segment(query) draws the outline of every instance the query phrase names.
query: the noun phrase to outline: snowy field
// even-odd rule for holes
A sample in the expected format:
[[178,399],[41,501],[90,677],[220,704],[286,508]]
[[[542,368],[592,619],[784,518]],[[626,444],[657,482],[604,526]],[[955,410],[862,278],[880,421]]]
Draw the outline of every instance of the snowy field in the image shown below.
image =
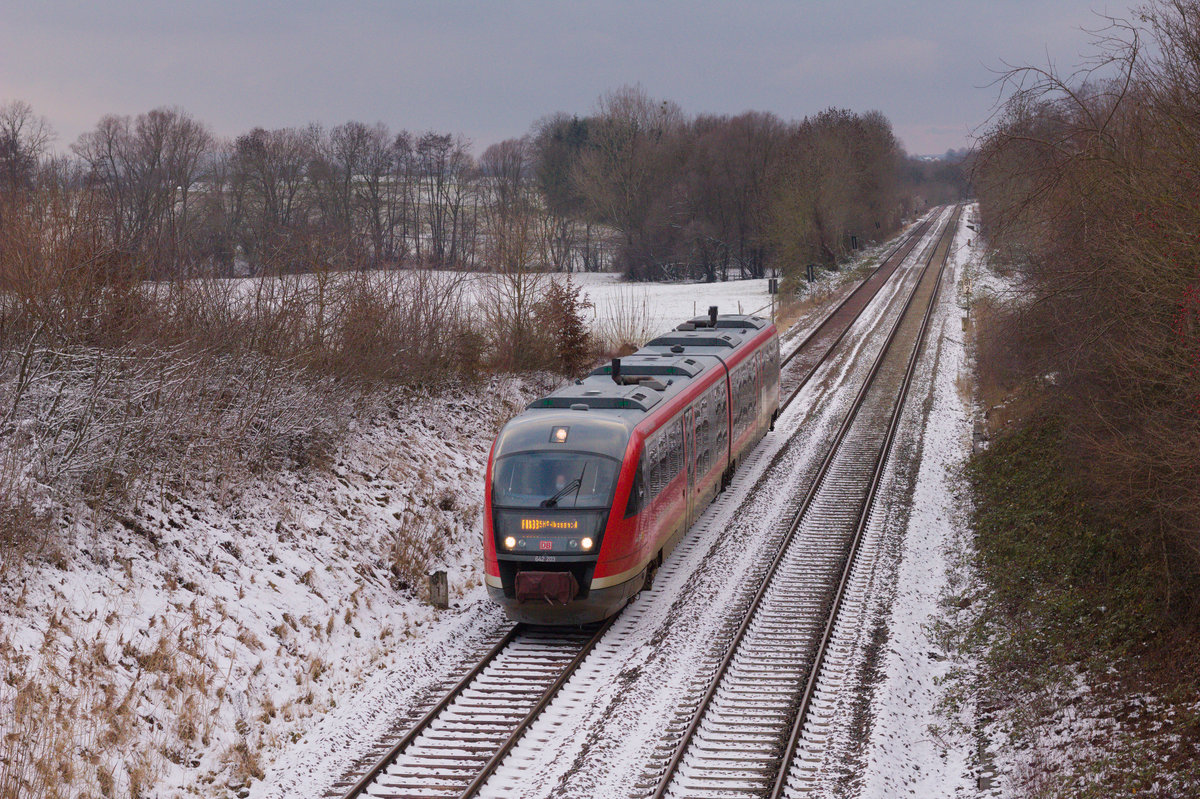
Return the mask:
[[669,329],[684,319],[707,314],[709,306],[716,305],[721,313],[755,313],[765,316],[770,314],[771,300],[766,279],[741,280],[721,283],[643,284],[622,282],[617,275],[606,273],[580,273],[571,275],[572,281],[581,285],[587,298],[594,306],[589,312],[594,329],[601,331],[623,320],[629,320],[633,328],[645,338]]
[[[520,745],[484,793],[499,796],[581,796],[624,795],[661,727],[670,720],[675,695],[686,689],[690,664],[734,593],[735,577],[759,556],[756,546],[785,488],[748,509],[740,507],[769,463],[775,461],[782,438],[773,435],[740,473],[725,502],[713,507],[691,535],[692,539],[660,572],[653,589],[624,614],[610,636],[570,682],[529,736],[531,746]],[[878,623],[892,629],[896,639],[879,684],[864,685],[864,694],[878,693],[879,724],[867,745],[844,734],[840,743],[864,769],[870,795],[954,796],[972,781],[969,769],[970,740],[943,736],[938,746],[953,750],[953,757],[930,751],[930,724],[937,722],[946,658],[931,638],[946,577],[945,567],[957,528],[948,510],[954,501],[946,465],[964,456],[963,429],[969,431],[969,407],[954,389],[963,365],[961,339],[945,342],[926,358],[921,379],[927,401],[916,401],[907,423],[911,447],[919,449],[923,414],[931,401],[935,432],[920,463],[922,499],[930,515],[892,518],[888,532],[894,545],[909,527],[935,521],[905,553],[874,607]],[[379,721],[365,735],[358,732],[361,717],[378,718],[388,703],[409,701],[434,676],[411,662],[365,686],[352,707],[329,714],[295,747],[284,753],[265,782],[254,787],[254,797],[286,797],[320,790],[334,774],[332,765],[369,746]],[[845,381],[861,380],[866,354],[849,364],[831,368],[779,424],[782,437],[794,432],[811,440],[795,449],[804,460],[820,453],[818,438],[849,399]],[[726,537],[739,542],[717,562],[705,559],[711,578],[697,583],[692,570]],[[473,632],[484,628],[487,607],[466,608],[453,623]],[[937,329],[951,334],[958,315],[952,290],[943,299]],[[880,294],[896,314],[900,295],[895,287]],[[849,350],[870,353],[871,347],[862,336]],[[895,573],[904,569],[905,587],[897,593]],[[953,262],[958,267],[966,254],[960,246]],[[672,300],[689,308],[686,293]],[[868,313],[868,320],[880,318],[881,309]]]

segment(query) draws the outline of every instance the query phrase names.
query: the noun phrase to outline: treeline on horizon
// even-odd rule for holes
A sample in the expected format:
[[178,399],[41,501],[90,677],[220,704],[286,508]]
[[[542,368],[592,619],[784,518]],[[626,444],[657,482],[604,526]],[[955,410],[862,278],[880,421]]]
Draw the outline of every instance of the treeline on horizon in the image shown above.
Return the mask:
[[335,127],[255,128],[227,142],[180,108],[159,108],[134,117],[106,116],[70,146],[70,155],[52,155],[50,126],[19,100],[0,105],[0,192],[8,219],[30,212],[34,226],[85,231],[89,261],[133,279],[270,274],[415,266],[486,271],[562,271],[618,269],[632,279],[676,280],[763,276],[771,268],[790,273],[811,262],[830,263],[844,256],[855,242],[876,240],[894,232],[903,218],[929,204],[962,198],[967,188],[959,164],[907,158],[882,113],[831,109],[792,123],[768,113],[686,116],[674,102],[654,100],[638,87],[623,87],[603,97],[591,116],[552,115],[535,123],[528,135],[494,144],[475,159],[466,138],[445,132],[416,133],[353,121]]
[[[986,380],[1017,387],[1036,398],[1037,418],[1054,430],[1055,453],[1079,478],[1088,508],[1106,516],[1100,524],[1109,540],[1097,548],[1096,560],[1132,558],[1145,570],[1138,588],[1154,598],[1152,610],[1187,625],[1200,620],[1200,93],[1200,1],[1159,0],[1146,8],[1138,26],[1119,25],[1103,33],[1095,70],[1065,77],[1049,69],[1023,69],[1009,76],[1017,88],[983,140],[974,178],[989,241],[1018,271],[1021,302],[1008,309],[996,335],[983,343],[980,358]],[[1121,578],[1109,569],[1083,579],[1103,586]]]

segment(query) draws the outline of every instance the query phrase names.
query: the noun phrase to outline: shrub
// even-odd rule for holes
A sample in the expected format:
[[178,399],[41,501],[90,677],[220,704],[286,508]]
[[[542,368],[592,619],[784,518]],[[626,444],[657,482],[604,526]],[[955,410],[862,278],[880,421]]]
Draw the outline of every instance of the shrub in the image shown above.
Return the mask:
[[1020,85],[984,142],[976,176],[985,227],[1002,258],[1015,266],[1024,301],[1006,313],[1008,334],[997,345],[981,349],[981,367],[1043,396],[1064,431],[1064,449],[1071,468],[1085,476],[1090,500],[1129,521],[1125,546],[1157,550],[1161,584],[1175,614],[1200,616],[1200,383],[1200,334],[1196,299],[1200,294],[1200,190],[1200,102],[1192,89],[1200,76],[1200,1],[1175,0],[1153,4],[1145,16],[1159,53],[1147,59],[1135,31],[1109,31],[1101,61],[1116,72],[1065,79],[1045,70],[1024,70],[1012,76]]
[[547,363],[564,374],[573,375],[587,367],[593,356],[590,333],[584,313],[594,305],[582,293],[582,287],[574,284],[569,275],[563,280],[552,279],[547,286],[544,296],[537,305],[535,311],[539,329],[547,335],[549,347]]

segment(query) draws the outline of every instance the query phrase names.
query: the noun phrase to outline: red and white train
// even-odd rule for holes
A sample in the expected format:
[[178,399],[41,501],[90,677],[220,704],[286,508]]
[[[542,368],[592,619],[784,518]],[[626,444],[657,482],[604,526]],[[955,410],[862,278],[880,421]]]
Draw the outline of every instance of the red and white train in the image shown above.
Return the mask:
[[736,466],[772,427],[779,409],[780,351],[778,331],[770,321],[749,315],[720,315],[711,307],[708,316],[690,320],[638,350],[531,404],[501,430],[491,450],[486,476],[484,538],[486,581],[490,596],[515,620],[539,624],[580,624],[600,620],[618,612],[643,586],[649,572],[663,560],[716,494],[725,487]]

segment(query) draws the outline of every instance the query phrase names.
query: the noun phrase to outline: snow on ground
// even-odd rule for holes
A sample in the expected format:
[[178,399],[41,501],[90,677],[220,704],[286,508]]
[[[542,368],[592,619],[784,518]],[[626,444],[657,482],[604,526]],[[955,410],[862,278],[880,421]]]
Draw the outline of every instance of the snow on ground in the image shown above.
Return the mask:
[[[457,648],[492,631],[465,609],[479,603],[481,578],[476,542],[485,461],[493,433],[534,391],[519,382],[500,381],[430,397],[407,391],[376,398],[354,416],[345,440],[325,463],[175,494],[165,488],[117,519],[98,523],[83,508],[71,511],[59,553],[19,569],[9,562],[0,585],[0,701],[0,733],[16,732],[21,740],[0,745],[0,755],[18,753],[45,759],[57,752],[75,763],[85,795],[224,796],[242,793],[276,755],[377,671],[434,659],[440,643],[453,636]],[[57,725],[21,716],[22,698],[8,689],[30,675],[34,685],[70,698]],[[422,602],[425,563],[446,564],[453,608],[439,613]],[[357,714],[360,728],[381,727],[368,708]],[[420,648],[396,644],[420,639]]]
[[[295,469],[189,485],[186,490],[161,488],[114,520],[77,507],[63,513],[58,550],[0,565],[0,742],[0,779],[15,754],[51,763],[51,754],[78,765],[75,778],[84,795],[227,796],[275,797],[312,795],[324,789],[392,727],[494,638],[505,623],[482,591],[478,542],[484,461],[496,428],[547,385],[499,380],[433,395],[403,391],[376,397],[354,411],[346,436],[326,461]],[[623,284],[610,275],[575,275],[591,299],[597,326],[637,324],[646,337],[717,304],[723,312],[770,312],[765,279],[713,284]],[[449,571],[452,608],[437,612],[423,601],[426,564],[441,564]],[[25,704],[16,687],[26,684],[48,692],[42,704]],[[818,290],[831,293],[847,274],[827,273]],[[58,707],[54,724],[21,708]]]
[[645,284],[622,282],[619,275],[610,273],[578,273],[571,276],[573,282],[581,285],[594,307],[589,313],[593,327],[603,330],[614,321],[626,320],[638,338],[643,339],[674,326],[684,319],[707,314],[709,306],[718,306],[720,313],[757,313],[766,317],[770,314],[771,302],[767,279],[752,279],[715,283]]
[[[901,436],[917,437],[916,479],[899,538],[899,558],[890,605],[884,621],[887,643],[869,705],[870,722],[860,777],[862,797],[942,797],[974,795],[973,742],[969,735],[971,707],[962,708],[956,718],[947,718],[947,674],[959,666],[937,637],[938,622],[951,610],[944,604],[970,538],[955,475],[970,454],[972,415],[970,396],[959,389],[970,377],[957,292],[945,292],[933,325],[919,384],[928,388],[911,393]],[[966,243],[972,232],[959,225],[949,265],[959,287],[964,270],[981,255]]]

